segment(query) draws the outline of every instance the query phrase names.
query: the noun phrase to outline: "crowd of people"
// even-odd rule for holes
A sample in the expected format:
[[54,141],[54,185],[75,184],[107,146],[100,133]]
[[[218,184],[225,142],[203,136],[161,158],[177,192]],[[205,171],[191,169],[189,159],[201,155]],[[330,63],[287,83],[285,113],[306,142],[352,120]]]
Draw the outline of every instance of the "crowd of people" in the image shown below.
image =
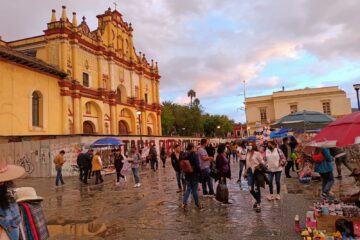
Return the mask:
[[[312,149],[312,153],[308,153],[307,163],[304,163],[302,146],[293,136],[280,139],[265,141],[261,143],[253,141],[245,141],[231,143],[219,144],[216,148],[205,139],[202,139],[200,144],[197,147],[190,143],[183,152],[180,146],[176,145],[171,155],[171,163],[176,174],[176,178],[178,187],[177,193],[183,192],[183,199],[181,207],[186,209],[188,205],[188,200],[191,193],[197,208],[202,209],[203,207],[199,200],[199,196],[200,184],[203,197],[213,197],[225,204],[230,204],[228,196],[221,197],[221,194],[228,194],[226,183],[231,177],[231,159],[234,163],[239,164],[239,169],[237,182],[242,190],[243,185],[243,181],[246,181],[254,201],[253,207],[256,212],[261,212],[261,188],[265,189],[268,184],[268,192],[266,199],[270,201],[281,200],[281,178],[283,170],[286,178],[292,178],[291,170],[296,173],[297,178],[306,164],[310,164],[314,173],[318,174],[322,182],[321,197],[325,199],[333,199],[333,195],[331,189],[334,183],[333,168],[333,162],[335,160],[338,174],[337,178],[342,179],[341,165],[343,164],[352,172],[353,170],[347,161],[346,153],[342,149],[336,148],[321,148],[317,147]],[[316,161],[316,154],[321,154],[322,160]],[[218,183],[216,189],[214,183]],[[274,179],[276,188],[274,190]]]

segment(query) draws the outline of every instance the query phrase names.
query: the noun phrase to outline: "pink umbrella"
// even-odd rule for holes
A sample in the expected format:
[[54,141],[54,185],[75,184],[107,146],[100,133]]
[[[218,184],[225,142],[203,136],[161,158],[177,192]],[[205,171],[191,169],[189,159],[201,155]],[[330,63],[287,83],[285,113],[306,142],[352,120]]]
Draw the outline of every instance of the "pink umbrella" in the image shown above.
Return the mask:
[[313,141],[317,143],[329,146],[335,146],[342,147],[355,144],[360,143],[360,112],[355,112],[345,116],[331,123],[324,128],[314,137]]

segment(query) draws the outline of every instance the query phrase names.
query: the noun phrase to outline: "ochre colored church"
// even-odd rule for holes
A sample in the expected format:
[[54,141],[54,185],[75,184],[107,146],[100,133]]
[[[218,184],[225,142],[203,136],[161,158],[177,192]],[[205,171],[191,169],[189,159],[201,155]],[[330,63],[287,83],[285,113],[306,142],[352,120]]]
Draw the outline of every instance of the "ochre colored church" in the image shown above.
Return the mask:
[[116,10],[109,9],[102,14],[97,16],[98,20],[98,28],[91,31],[84,16],[79,23],[76,13],[72,13],[71,22],[68,17],[66,7],[63,6],[60,19],[56,15],[56,11],[52,10],[51,18],[43,35],[7,42],[0,40],[0,136],[91,134],[127,135],[161,135],[161,109],[159,93],[159,81],[160,77],[157,62],[147,60],[144,54],[136,52],[133,43],[133,29],[131,25],[124,21],[121,14]]

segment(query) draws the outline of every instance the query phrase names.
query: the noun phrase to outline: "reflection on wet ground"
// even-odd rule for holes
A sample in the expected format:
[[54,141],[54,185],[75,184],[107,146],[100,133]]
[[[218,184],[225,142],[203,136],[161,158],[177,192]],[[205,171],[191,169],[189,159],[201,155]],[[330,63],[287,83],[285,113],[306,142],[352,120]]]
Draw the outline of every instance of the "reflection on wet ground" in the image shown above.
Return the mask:
[[[205,207],[202,211],[198,211],[191,203],[189,210],[185,212],[179,208],[182,195],[176,192],[177,188],[174,171],[169,165],[165,169],[161,168],[155,173],[149,170],[142,171],[140,176],[142,183],[141,188],[133,188],[134,183],[130,173],[128,177],[129,181],[118,186],[115,185],[115,176],[106,176],[104,184],[98,185],[82,185],[77,178],[66,178],[64,187],[54,188],[54,178],[24,179],[16,182],[16,186],[30,186],[35,187],[39,195],[45,198],[43,206],[52,239],[213,239],[299,239],[295,232],[294,225],[294,215],[299,214],[303,226],[306,212],[313,201],[317,200],[320,192],[320,183],[313,182],[305,185],[299,183],[295,178],[282,180],[282,201],[268,202],[265,197],[269,189],[262,190],[262,213],[255,213],[252,209],[252,199],[248,191],[246,182],[242,182],[243,190],[240,190],[235,178],[229,183],[230,200],[233,204],[224,206],[212,198],[200,198]],[[351,178],[345,178],[342,182],[337,181],[334,190],[335,194],[357,191]],[[234,163],[232,167],[233,176],[238,176],[238,164]]]

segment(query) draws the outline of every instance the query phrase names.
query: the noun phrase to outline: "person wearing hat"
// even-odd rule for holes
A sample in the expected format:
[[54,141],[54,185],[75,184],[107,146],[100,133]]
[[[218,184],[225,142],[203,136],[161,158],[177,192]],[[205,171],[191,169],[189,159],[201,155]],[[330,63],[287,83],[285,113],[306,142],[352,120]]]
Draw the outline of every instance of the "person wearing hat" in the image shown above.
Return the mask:
[[65,162],[66,162],[63,157],[65,155],[65,151],[63,150],[61,150],[59,154],[56,156],[55,157],[53,163],[54,161],[56,172],[57,172],[56,179],[56,186],[59,186],[59,180],[63,186],[65,184],[62,177],[62,167]]
[[[341,198],[341,202],[342,201],[345,203],[353,203],[358,207],[360,207],[360,190],[359,192],[350,196],[346,196]],[[360,169],[358,168],[354,168],[350,176],[353,176],[355,180],[357,186],[358,185],[360,184]]]
[[16,200],[19,206],[21,214],[22,219],[22,223],[20,227],[20,232],[22,236],[22,239],[32,239],[45,240],[49,239],[49,232],[47,227],[46,222],[41,205],[42,197],[38,196],[34,188],[30,187],[22,187],[16,189]]
[[26,173],[23,167],[12,165],[7,165],[5,161],[0,165],[0,239],[18,240],[20,231],[19,230],[21,219],[18,206],[15,199],[12,189],[12,180],[22,177]]

